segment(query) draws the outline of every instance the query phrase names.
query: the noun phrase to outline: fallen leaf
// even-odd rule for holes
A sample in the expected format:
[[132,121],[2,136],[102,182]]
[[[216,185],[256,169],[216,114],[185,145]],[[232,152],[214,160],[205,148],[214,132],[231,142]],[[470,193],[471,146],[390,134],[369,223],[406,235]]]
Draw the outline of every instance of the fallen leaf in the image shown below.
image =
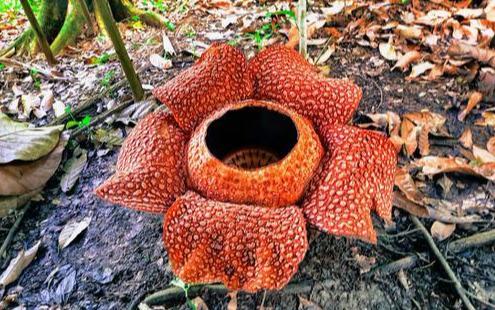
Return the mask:
[[436,26],[442,23],[451,16],[451,13],[447,11],[443,10],[431,10],[425,15],[420,17],[415,20],[415,23],[430,26]]
[[426,175],[435,175],[441,173],[449,173],[454,172],[466,174],[484,178],[488,180],[495,181],[495,163],[488,163],[480,165],[470,165],[465,159],[458,157],[448,157],[426,156],[411,163],[415,166],[422,168],[422,173]]
[[29,162],[17,162],[0,165],[0,178],[3,182],[0,182],[0,195],[20,195],[34,190],[44,186],[44,185],[56,171],[61,161],[64,148],[68,139],[68,135],[62,134],[57,146],[48,154],[35,161]]
[[17,209],[23,206],[33,198],[39,194],[42,188],[36,189],[30,192],[20,195],[0,196],[0,219],[10,214],[11,210]]
[[311,301],[299,295],[296,296],[298,296],[300,307],[301,305],[303,309],[318,310],[322,310],[322,308],[318,305]]
[[472,93],[471,93],[466,107],[459,113],[458,118],[459,121],[463,122],[468,114],[472,111],[471,110],[481,102],[483,98],[483,96],[480,92],[476,91]]
[[416,26],[412,26],[398,25],[396,28],[397,33],[402,37],[406,39],[421,39],[423,36],[423,31],[422,27]]
[[422,54],[417,51],[410,51],[405,54],[399,58],[395,65],[391,68],[391,71],[395,69],[396,68],[400,68],[403,72],[407,70],[409,68],[410,64],[420,59]]
[[60,134],[64,127],[63,125],[46,127],[30,128],[29,123],[16,122],[12,120],[6,115],[0,112],[0,164],[3,164],[18,160],[26,161],[30,161],[38,159],[52,151],[58,143]]
[[176,55],[176,52],[174,48],[172,43],[166,33],[163,33],[162,37],[163,47],[165,52],[172,56]]
[[421,129],[421,127],[417,126],[410,120],[406,118],[402,122],[400,128],[400,135],[404,144],[407,156],[412,156],[416,150],[418,145],[417,142],[417,138]]
[[472,132],[470,128],[466,128],[459,138],[459,142],[460,142],[462,146],[468,149],[471,149],[473,145],[472,134]]
[[63,175],[61,179],[60,184],[61,189],[64,193],[70,191],[78,179],[80,174],[86,165],[87,159],[87,151],[82,149],[80,153],[77,157],[77,154],[73,154],[75,155],[65,163],[64,168],[65,173]]
[[487,143],[487,149],[491,154],[495,155],[495,137],[491,137]]
[[422,62],[418,64],[413,66],[410,75],[406,78],[409,79],[413,79],[418,77],[425,73],[426,71],[430,70],[435,67],[435,65],[427,61],[426,62]]
[[410,214],[420,217],[424,218],[429,217],[429,213],[427,208],[408,199],[407,198],[402,192],[396,192],[398,191],[394,192],[393,203],[394,206],[409,213]]
[[58,245],[60,249],[64,249],[66,247],[84,231],[89,225],[91,221],[91,217],[87,217],[82,220],[83,221],[77,222],[72,222],[65,225],[60,233],[58,240]]
[[485,96],[490,97],[491,97],[495,96],[495,69],[488,67],[483,67],[479,72],[478,87],[480,92],[482,92]]
[[157,54],[152,54],[149,59],[151,64],[155,67],[163,70],[168,69],[172,67],[172,61],[164,58]]
[[466,19],[474,19],[480,17],[482,14],[483,16],[483,9],[479,9],[463,8],[454,13],[455,16],[460,16]]
[[482,164],[489,163],[495,163],[495,155],[494,155],[488,151],[478,147],[475,145],[473,145],[473,154],[477,161],[481,162]]
[[438,241],[442,241],[446,239],[452,235],[456,228],[456,224],[447,224],[437,221],[435,221],[432,225],[430,230],[431,232],[432,237],[436,239]]
[[333,1],[330,3],[330,7],[325,7],[321,8],[322,11],[324,15],[329,16],[333,16],[338,14],[342,12],[346,6],[347,5],[351,5],[352,3],[352,1]]
[[490,126],[495,127],[495,112],[483,112],[482,115],[482,119],[480,120],[481,119],[476,120],[475,125],[480,126]]
[[452,180],[445,175],[443,175],[443,177],[439,179],[437,183],[439,184],[443,191],[443,196],[445,197],[450,191],[453,184]]
[[466,58],[471,58],[488,65],[495,69],[495,50],[482,48],[478,47],[472,46],[468,44],[457,41],[453,42],[448,50],[448,55]]
[[51,110],[53,108],[54,100],[54,95],[52,91],[50,90],[43,92],[43,97],[41,101],[40,106],[44,112]]
[[66,107],[64,103],[58,100],[55,100],[54,104],[53,102],[53,107],[54,113],[56,117],[59,117],[65,114],[65,111]]
[[494,0],[489,0],[485,9],[486,19],[491,22],[495,22],[495,2]]
[[401,268],[397,274],[399,281],[406,291],[407,292],[409,292],[410,288],[409,280],[408,279],[403,269]]
[[10,264],[0,277],[0,285],[4,286],[4,287],[17,280],[23,271],[34,259],[37,253],[41,243],[39,240],[35,245],[26,251],[22,250],[19,253],[15,258],[11,260]]
[[299,43],[299,33],[298,29],[296,25],[292,25],[289,31],[288,36],[288,41],[285,45],[286,47],[291,48],[295,48]]
[[387,43],[383,42],[379,44],[379,51],[382,56],[386,59],[391,61],[395,61],[399,59],[400,55],[392,44],[392,40],[390,40]]
[[408,169],[405,167],[400,167],[397,171],[395,177],[395,184],[401,191],[406,197],[408,199],[418,204],[422,204],[424,199],[424,195],[418,190],[414,181],[409,173]]
[[237,291],[233,291],[227,294],[228,295],[230,299],[227,305],[227,310],[237,310],[238,306],[237,305]]
[[336,49],[336,45],[334,44],[333,44],[329,46],[328,47],[323,54],[317,59],[316,65],[321,65],[323,64],[332,56]]
[[195,307],[196,310],[208,310],[208,308],[206,304],[202,298],[201,297],[197,297],[193,299],[192,302]]

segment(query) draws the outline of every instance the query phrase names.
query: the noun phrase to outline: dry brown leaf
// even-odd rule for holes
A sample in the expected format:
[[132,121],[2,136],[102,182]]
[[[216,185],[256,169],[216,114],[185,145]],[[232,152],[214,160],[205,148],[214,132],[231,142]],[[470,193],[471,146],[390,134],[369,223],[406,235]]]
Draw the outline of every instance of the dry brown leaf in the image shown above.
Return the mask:
[[409,68],[410,64],[420,59],[421,57],[421,53],[418,53],[420,52],[413,50],[415,51],[410,51],[405,54],[399,58],[395,65],[391,68],[391,71],[395,69],[396,68],[400,68],[403,72],[407,70]]
[[490,126],[495,127],[495,112],[483,112],[482,115],[482,119],[478,119],[475,123],[475,125],[480,126]]
[[487,143],[487,149],[491,154],[495,155],[495,137],[491,137]]
[[410,74],[406,79],[410,80],[418,77],[425,73],[426,71],[430,70],[435,67],[435,65],[427,61],[426,62],[422,62],[413,66]]
[[427,14],[416,19],[415,23],[430,26],[436,26],[442,23],[451,16],[451,13],[447,11],[443,10],[429,10]]
[[25,268],[32,262],[36,255],[40,246],[41,242],[42,241],[38,241],[35,245],[26,251],[22,250],[19,252],[18,256],[11,260],[10,264],[0,277],[0,284],[4,287],[17,280],[20,275]]
[[420,129],[420,127],[416,126],[412,121],[408,119],[404,119],[401,124],[400,129],[400,137],[401,137],[405,147],[406,153],[408,156],[412,156],[412,155],[416,150],[418,145],[417,143],[417,139]]
[[438,241],[442,241],[446,239],[452,235],[456,228],[456,224],[447,224],[437,221],[435,221],[431,227],[431,233],[432,237],[436,239]]
[[424,199],[424,195],[418,190],[414,181],[406,167],[402,167],[397,170],[395,177],[395,184],[402,192],[406,197],[408,199],[418,204],[422,204]]
[[400,55],[396,50],[392,43],[392,37],[390,37],[390,39],[387,43],[383,42],[379,44],[379,51],[382,56],[386,59],[391,61],[395,61],[399,59]]
[[495,163],[495,155],[494,155],[488,151],[476,146],[477,145],[473,145],[473,154],[476,160],[482,163],[482,164],[489,163]]
[[406,39],[421,39],[423,36],[423,31],[422,27],[418,26],[412,26],[398,25],[396,28],[396,32],[402,37]]
[[480,165],[470,165],[468,161],[462,158],[456,157],[427,156],[412,162],[414,166],[422,168],[423,175],[435,175],[441,173],[449,173],[454,172],[466,174],[484,178],[488,180],[495,181],[495,163],[488,163]]
[[460,16],[466,19],[474,19],[480,17],[482,14],[483,16],[483,9],[480,8],[478,9],[464,8],[459,10],[453,15],[458,16]]
[[238,306],[237,305],[237,291],[231,291],[233,292],[229,292],[228,295],[230,299],[227,305],[227,310],[237,310]]
[[473,46],[460,42],[456,41],[450,46],[448,50],[448,54],[452,56],[467,58],[472,58],[484,64],[486,64],[494,68],[495,68],[495,50],[482,48]]
[[475,106],[476,106],[482,101],[483,97],[483,96],[480,92],[476,91],[472,93],[471,92],[467,105],[464,109],[464,110],[459,113],[458,118],[459,121],[463,122],[467,116]]
[[29,162],[16,162],[0,166],[0,178],[3,182],[0,182],[0,193],[3,195],[17,195],[29,192],[41,187],[50,179],[57,169],[61,161],[65,145],[68,139],[67,135],[62,134],[57,146],[48,154],[35,161]]
[[201,297],[197,297],[193,299],[192,302],[195,306],[197,310],[208,310],[208,307],[204,301]]
[[322,310],[322,308],[318,305],[311,301],[299,295],[298,296],[298,297],[300,305],[301,306],[305,309],[320,310]]
[[484,95],[489,97],[495,95],[495,69],[488,67],[483,67],[479,72],[479,76],[478,85],[479,91],[483,93]]
[[419,217],[423,217],[424,218],[429,217],[429,213],[427,208],[408,199],[407,198],[402,192],[394,192],[393,203],[394,206],[411,214]]
[[172,67],[172,61],[168,59],[165,59],[161,56],[157,54],[151,54],[149,58],[151,64],[155,67],[163,70],[168,69]]
[[430,71],[430,72],[428,75],[427,80],[433,81],[441,77],[444,73],[445,72],[444,67],[445,66],[436,64]]
[[286,47],[291,48],[295,48],[299,43],[299,33],[298,29],[296,25],[292,25],[289,31],[288,36],[288,41],[285,45]]
[[473,145],[472,134],[472,132],[470,128],[466,128],[462,134],[459,139],[459,141],[463,147],[468,148],[466,149],[471,149]]
[[88,227],[91,221],[91,217],[87,217],[79,222],[75,222],[67,223],[63,228],[59,235],[58,242],[59,249],[63,249],[69,245],[74,240]]
[[495,22],[495,0],[489,0],[487,5],[485,9],[486,19],[491,22]]

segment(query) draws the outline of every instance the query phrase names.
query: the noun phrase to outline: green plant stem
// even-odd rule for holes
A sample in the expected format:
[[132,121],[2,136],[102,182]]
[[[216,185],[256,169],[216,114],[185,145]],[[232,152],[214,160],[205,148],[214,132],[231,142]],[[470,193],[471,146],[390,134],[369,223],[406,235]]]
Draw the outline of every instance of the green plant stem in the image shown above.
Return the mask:
[[133,67],[132,62],[128,54],[117,27],[108,3],[106,0],[94,0],[95,8],[101,17],[105,29],[114,46],[116,52],[118,56],[125,74],[129,83],[135,99],[137,101],[143,100],[144,92],[140,80]]
[[51,50],[48,42],[46,37],[43,32],[27,0],[19,0],[34,32],[36,36],[41,49],[45,55],[46,58],[49,65],[52,66],[57,63]]

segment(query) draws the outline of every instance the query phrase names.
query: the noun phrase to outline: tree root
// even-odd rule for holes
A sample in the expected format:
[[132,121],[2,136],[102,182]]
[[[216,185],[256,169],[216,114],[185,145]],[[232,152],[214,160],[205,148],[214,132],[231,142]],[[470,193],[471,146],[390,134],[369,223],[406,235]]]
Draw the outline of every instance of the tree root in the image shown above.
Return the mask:
[[85,18],[83,13],[83,9],[80,2],[76,0],[69,0],[67,15],[60,31],[55,39],[51,45],[51,49],[54,55],[58,54],[68,45],[74,43],[76,38],[82,31],[83,26],[85,22]]
[[31,46],[35,40],[34,31],[30,28],[26,29],[17,39],[8,46],[0,51],[0,57],[9,57],[13,55],[20,56],[31,53]]
[[159,28],[164,27],[168,24],[168,20],[162,16],[158,14],[151,11],[145,11],[140,9],[133,5],[131,1],[127,0],[122,0],[122,3],[130,16],[138,16],[142,22],[155,27]]

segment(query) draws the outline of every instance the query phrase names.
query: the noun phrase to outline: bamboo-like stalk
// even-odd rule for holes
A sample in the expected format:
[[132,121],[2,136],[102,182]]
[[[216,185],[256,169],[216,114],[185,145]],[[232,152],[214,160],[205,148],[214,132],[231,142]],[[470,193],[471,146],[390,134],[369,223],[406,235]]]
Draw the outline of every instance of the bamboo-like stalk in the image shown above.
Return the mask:
[[20,0],[20,2],[26,15],[39,43],[41,49],[45,55],[48,63],[51,67],[57,63],[51,50],[48,42],[46,37],[41,28],[27,0]]
[[306,19],[307,15],[307,1],[305,0],[299,0],[298,2],[297,17],[297,21],[299,33],[299,51],[302,56],[306,59],[307,57],[307,23]]
[[129,83],[135,99],[135,101],[139,101],[143,99],[144,93],[140,80],[134,69],[132,62],[128,54],[120,34],[116,25],[109,5],[106,0],[94,0],[95,9],[101,17],[105,29],[114,46],[114,48],[119,58],[122,67]]

